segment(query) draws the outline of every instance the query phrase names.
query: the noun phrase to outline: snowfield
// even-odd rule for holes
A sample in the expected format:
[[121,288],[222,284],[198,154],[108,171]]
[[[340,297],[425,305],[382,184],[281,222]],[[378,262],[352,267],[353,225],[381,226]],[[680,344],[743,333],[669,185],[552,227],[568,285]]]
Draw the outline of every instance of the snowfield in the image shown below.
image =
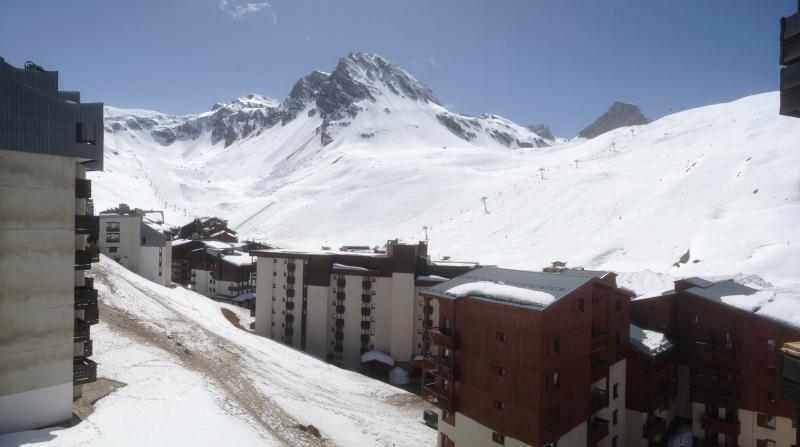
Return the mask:
[[[149,132],[130,129],[106,133],[106,172],[91,173],[97,210],[124,202],[144,208],[165,208],[170,222],[182,223],[199,214],[225,217],[240,234],[279,246],[306,249],[353,244],[381,245],[388,239],[398,237],[406,241],[424,240],[426,225],[432,257],[446,256],[510,268],[538,270],[556,260],[587,268],[623,272],[621,283],[640,293],[669,289],[673,277],[755,274],[776,285],[800,284],[800,170],[800,121],[778,116],[778,93],[767,93],[666,116],[647,125],[616,129],[591,140],[577,139],[540,148],[512,149],[485,140],[463,141],[432,118],[442,106],[420,103],[385,92],[373,102],[361,101],[362,111],[345,126],[338,127],[331,143],[321,145],[319,116],[309,117],[313,102],[294,120],[225,146],[211,143],[208,134],[162,146]],[[144,112],[107,108],[107,123],[122,122]],[[360,135],[369,129],[375,130],[368,139]]]
[[[98,362],[98,376],[127,383],[96,403],[95,411],[83,422],[69,429],[53,428],[0,436],[0,446],[37,445],[76,446],[80,445],[117,446],[165,445],[176,446],[260,445],[315,446],[329,445],[352,446],[414,446],[435,444],[436,432],[421,423],[424,406],[419,397],[383,383],[327,364],[302,353],[234,326],[221,312],[225,308],[239,317],[245,326],[250,320],[249,313],[239,308],[219,303],[182,288],[171,289],[154,284],[130,272],[103,255],[93,271],[101,302],[101,323],[93,327],[94,360]],[[320,438],[299,427],[309,424],[320,430]]]

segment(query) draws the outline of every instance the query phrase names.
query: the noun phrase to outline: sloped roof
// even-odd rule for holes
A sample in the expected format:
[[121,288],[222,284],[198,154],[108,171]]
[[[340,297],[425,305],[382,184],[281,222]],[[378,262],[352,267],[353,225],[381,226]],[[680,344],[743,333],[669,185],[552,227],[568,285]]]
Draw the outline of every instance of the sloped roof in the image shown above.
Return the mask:
[[[539,272],[507,269],[492,267],[483,267],[424,289],[425,293],[445,299],[455,299],[461,296],[448,291],[462,285],[479,282],[487,282],[547,293],[553,296],[555,302],[568,295],[596,278],[603,278],[609,272],[581,270],[569,270],[561,272]],[[548,306],[540,303],[530,302],[522,302],[512,299],[506,299],[496,296],[477,296],[469,295],[474,298],[536,310],[542,310]]]
[[643,329],[632,323],[630,325],[630,335],[629,342],[632,347],[645,354],[652,357],[656,356],[670,349],[674,346],[670,340],[663,333],[655,331]]

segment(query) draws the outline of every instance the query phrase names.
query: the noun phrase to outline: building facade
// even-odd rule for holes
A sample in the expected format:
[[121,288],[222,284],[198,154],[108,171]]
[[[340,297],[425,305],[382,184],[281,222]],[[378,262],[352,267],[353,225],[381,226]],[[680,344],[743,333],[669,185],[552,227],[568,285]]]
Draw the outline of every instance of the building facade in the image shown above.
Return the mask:
[[256,333],[298,348],[317,357],[347,368],[358,368],[362,362],[362,355],[371,351],[379,351],[389,355],[402,366],[414,366],[414,362],[419,363],[423,345],[424,311],[420,288],[447,279],[435,273],[458,274],[473,268],[476,264],[436,263],[428,261],[426,243],[412,245],[389,241],[385,252],[376,252],[367,248],[342,247],[353,251],[338,251],[304,252],[285,250],[257,250],[252,253],[258,257],[255,323]]
[[665,333],[675,345],[676,386],[673,410],[675,415],[691,422],[693,437],[703,445],[774,446],[789,447],[795,444],[797,427],[797,409],[787,400],[781,398],[781,345],[800,339],[800,328],[790,318],[800,305],[800,297],[786,295],[779,292],[764,292],[730,281],[711,282],[700,278],[676,280],[674,289],[659,295],[639,298],[632,302],[632,320],[636,325]]
[[113,259],[128,269],[153,282],[166,286],[171,282],[172,249],[171,244],[172,233],[161,229],[159,225],[150,222],[142,215],[134,212],[130,214],[103,214],[99,215],[100,223],[99,246],[102,253]]
[[0,341],[0,433],[39,428],[68,420],[72,417],[72,399],[82,394],[82,385],[96,380],[96,364],[88,358],[93,354],[89,327],[98,321],[97,294],[91,279],[83,275],[97,259],[98,220],[90,212],[91,182],[85,179],[86,171],[103,169],[103,103],[80,103],[80,92],[58,91],[58,72],[45,70],[29,62],[22,70],[0,60],[0,208]]
[[629,335],[630,293],[617,287],[613,273],[571,270],[549,273],[490,268],[481,268],[421,291],[428,312],[438,305],[438,318],[426,318],[422,396],[436,406],[440,446],[596,446],[626,446],[626,357]]
[[216,241],[191,241],[189,247],[200,245],[188,252],[191,279],[189,286],[198,293],[213,298],[236,302],[241,304],[245,301],[251,302],[255,299],[256,275],[256,267],[255,260],[249,253],[236,249],[232,244]]

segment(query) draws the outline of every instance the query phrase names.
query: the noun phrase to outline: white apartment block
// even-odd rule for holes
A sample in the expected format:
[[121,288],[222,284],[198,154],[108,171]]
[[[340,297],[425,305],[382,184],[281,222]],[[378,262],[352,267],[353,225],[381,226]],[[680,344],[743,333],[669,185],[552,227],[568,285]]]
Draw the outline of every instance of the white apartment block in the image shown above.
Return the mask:
[[338,365],[353,369],[360,366],[362,353],[380,351],[390,355],[400,366],[410,366],[422,352],[424,304],[419,293],[421,288],[447,278],[428,274],[432,271],[462,272],[476,265],[469,263],[458,266],[438,267],[428,261],[426,244],[407,245],[389,241],[386,253],[320,252],[304,252],[284,250],[257,250],[252,253],[257,256],[256,333],[295,347]]
[[103,103],[80,103],[80,92],[58,91],[58,72],[45,70],[29,62],[22,70],[10,65],[0,58],[0,214],[0,359],[0,433],[42,428],[69,420],[72,416],[72,401],[82,395],[82,385],[96,380],[96,364],[88,358],[92,353],[90,325],[98,322],[97,292],[84,273],[96,260],[97,218],[91,215],[91,184],[85,177],[87,171],[103,169]]
[[171,283],[171,258],[172,254],[171,239],[171,234],[161,229],[159,225],[146,219],[143,215],[135,212],[130,214],[100,214],[100,228],[99,245],[101,252],[118,262],[126,268],[151,281],[165,286]]

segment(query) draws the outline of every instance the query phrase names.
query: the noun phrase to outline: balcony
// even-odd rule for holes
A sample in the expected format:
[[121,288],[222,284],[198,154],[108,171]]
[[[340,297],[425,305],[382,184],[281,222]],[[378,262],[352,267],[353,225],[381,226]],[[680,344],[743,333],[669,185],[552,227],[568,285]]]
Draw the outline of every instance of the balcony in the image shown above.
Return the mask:
[[97,216],[87,215],[75,215],[75,234],[82,235],[93,235],[96,240],[98,238],[99,230],[99,219]]
[[736,354],[738,350],[733,343],[723,342],[709,342],[695,341],[694,347],[697,351],[711,354],[720,355],[731,355]]
[[643,437],[646,439],[652,439],[657,437],[664,433],[666,429],[666,422],[664,418],[652,416],[650,420],[643,425]]
[[422,388],[422,395],[423,399],[443,410],[452,411],[453,407],[453,398],[451,395],[450,390],[446,388],[438,381],[431,381],[429,382],[424,382]]
[[74,290],[74,306],[75,310],[92,309],[97,309],[98,303],[98,293],[96,289],[92,288],[92,284],[87,286],[77,286]]
[[600,410],[608,406],[609,399],[608,396],[608,391],[604,390],[594,390],[591,394],[590,403],[590,407],[591,413],[595,413]]
[[99,310],[96,308],[93,309],[89,308],[83,310],[83,316],[79,318],[85,323],[91,325],[99,323]]
[[591,382],[593,383],[608,375],[608,365],[606,361],[602,360],[597,360],[593,359],[591,362],[591,372],[590,376],[591,378]]
[[362,288],[365,290],[369,290],[370,288],[371,290],[372,282],[368,280],[364,280],[363,282],[362,280]]
[[75,190],[75,198],[82,199],[86,199],[91,198],[91,180],[85,179],[76,179]]
[[434,328],[431,328],[426,331],[427,340],[433,344],[451,349],[454,349],[455,347],[454,337],[449,334],[449,330],[448,332],[441,331],[438,327]]
[[454,372],[448,360],[437,357],[425,357],[423,361],[423,369],[426,373],[443,379],[452,380],[454,379]]
[[95,382],[97,378],[97,364],[93,361],[85,357],[77,357],[73,359],[73,385],[80,385],[88,383]]
[[609,421],[599,418],[595,418],[589,422],[587,430],[587,445],[591,447],[595,446],[603,439],[608,436],[609,430]]
[[95,262],[99,262],[99,249],[96,247],[90,247],[85,250],[75,250],[75,270],[87,270],[91,268],[91,263]]
[[74,343],[90,341],[90,326],[89,324],[78,319],[74,319]]
[[83,342],[83,349],[82,356],[84,357],[88,357],[92,356],[93,352],[93,344],[92,340],[88,340],[90,341]]
[[730,421],[718,418],[715,418],[708,415],[704,415],[701,419],[701,427],[704,431],[734,436],[738,436],[740,433],[740,425],[739,421]]
[[692,401],[699,402],[708,405],[713,405],[726,408],[737,408],[737,399],[734,393],[727,394],[722,392],[706,390],[694,387],[691,391]]
[[594,352],[600,349],[607,347],[609,338],[607,333],[599,331],[593,331],[592,336],[592,342],[591,346],[592,352]]
[[653,394],[651,399],[647,406],[648,411],[653,412],[661,407],[672,399],[673,391],[673,387],[671,384],[667,384]]

